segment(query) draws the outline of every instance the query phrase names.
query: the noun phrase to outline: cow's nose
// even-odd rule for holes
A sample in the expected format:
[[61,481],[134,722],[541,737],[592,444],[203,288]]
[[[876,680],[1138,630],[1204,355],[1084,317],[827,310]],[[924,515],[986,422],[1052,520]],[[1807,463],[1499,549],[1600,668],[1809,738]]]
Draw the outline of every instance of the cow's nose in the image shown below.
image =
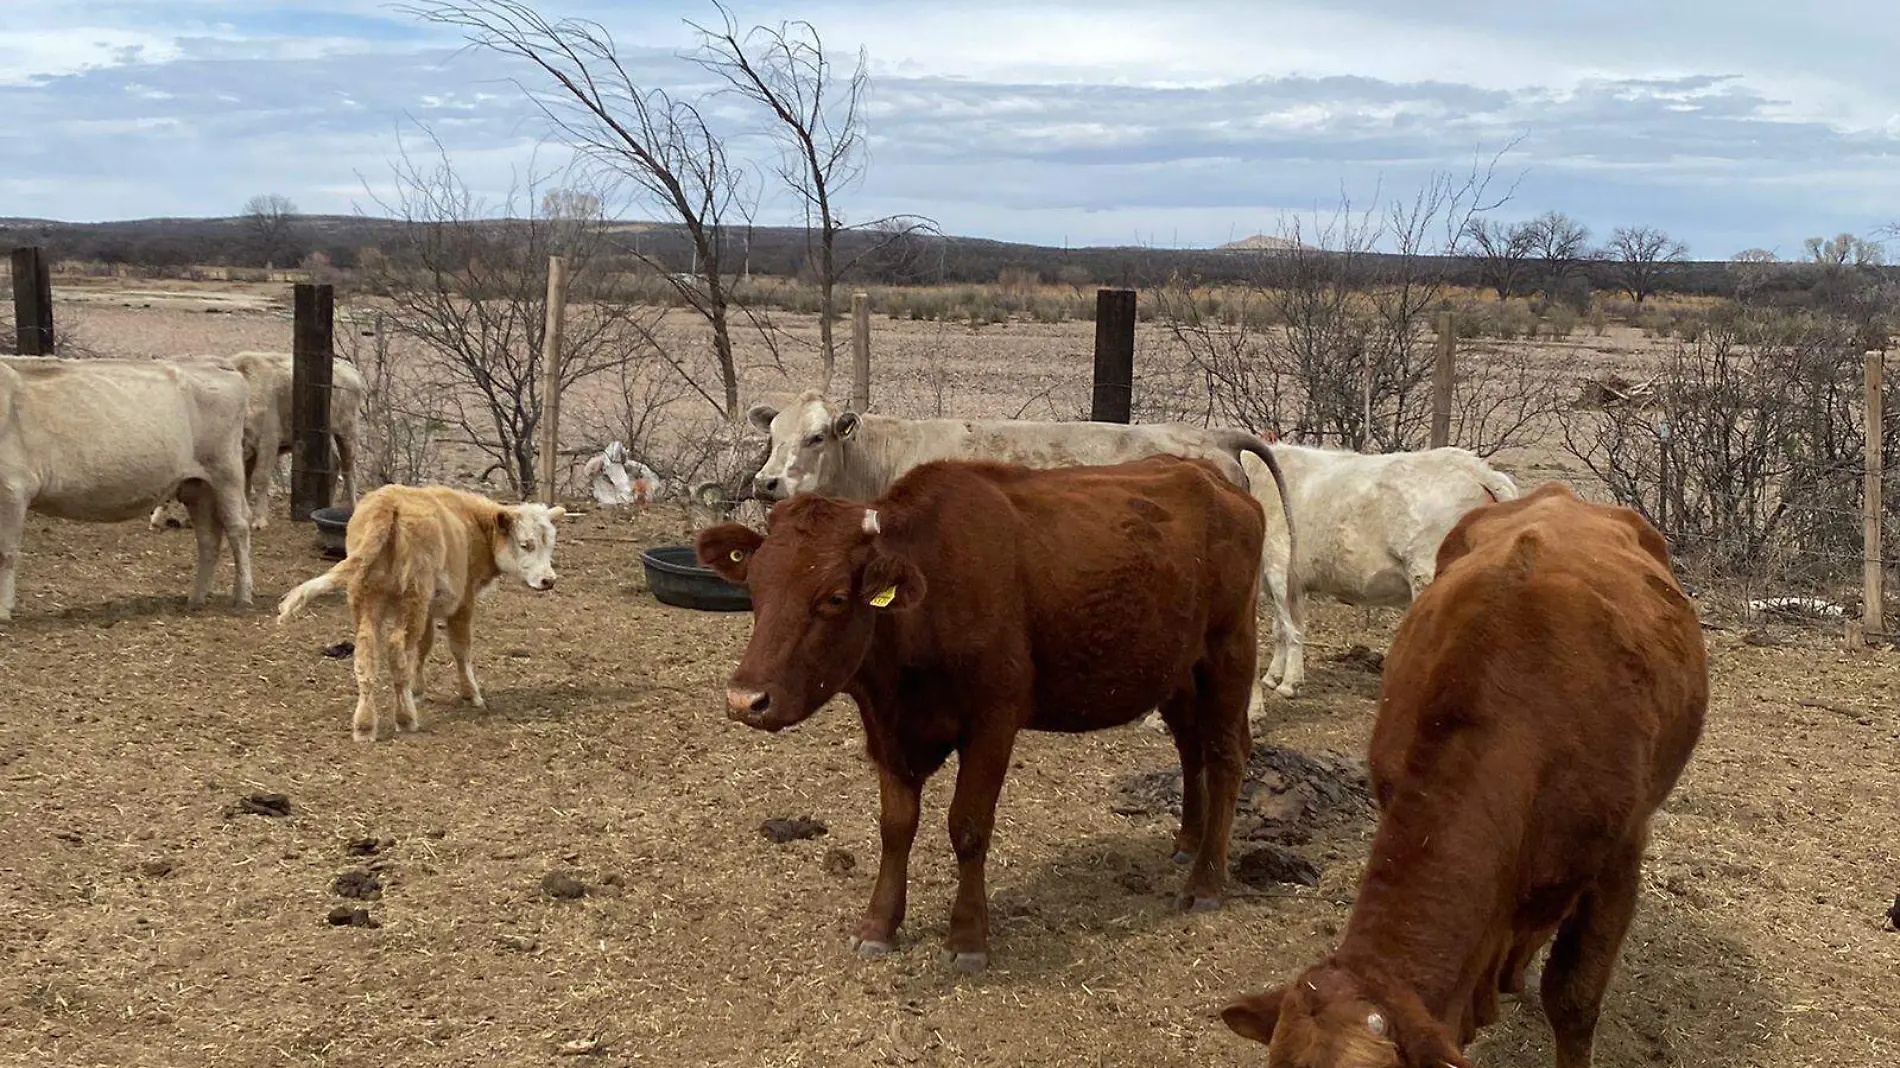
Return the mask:
[[777,477],[768,477],[760,483],[764,491],[769,494],[776,494],[779,489],[781,479]]
[[728,688],[727,695],[729,714],[732,718],[744,721],[764,714],[769,710],[771,703],[770,695],[759,691],[747,691]]

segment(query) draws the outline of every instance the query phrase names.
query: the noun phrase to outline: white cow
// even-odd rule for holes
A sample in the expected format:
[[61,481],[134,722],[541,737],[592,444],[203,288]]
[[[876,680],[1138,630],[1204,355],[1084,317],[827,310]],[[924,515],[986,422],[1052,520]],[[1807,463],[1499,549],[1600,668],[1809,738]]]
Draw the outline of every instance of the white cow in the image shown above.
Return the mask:
[[[839,410],[816,391],[805,390],[785,409],[758,403],[748,411],[751,422],[772,437],[769,457],[753,478],[755,494],[772,501],[803,492],[858,500],[873,500],[912,467],[937,459],[988,459],[1037,468],[1115,464],[1163,454],[1213,461],[1236,485],[1248,485],[1240,456],[1271,457],[1265,442],[1247,431],[1175,423],[1134,425],[1099,422],[1053,422],[1006,420],[909,419]],[[1265,466],[1276,480],[1280,474],[1270,461]]]
[[132,519],[175,495],[190,509],[198,537],[198,570],[190,604],[201,605],[209,593],[221,540],[230,541],[236,569],[235,601],[242,606],[251,602],[250,516],[244,490],[243,442],[250,389],[244,376],[230,363],[0,357],[0,620],[10,619],[26,512],[66,519],[107,523]]
[[1274,486],[1255,474],[1261,465],[1252,455],[1241,458],[1251,477],[1251,489],[1268,514],[1263,557],[1263,600],[1271,599],[1276,616],[1276,649],[1267,674],[1279,693],[1291,696],[1304,680],[1303,596],[1316,593],[1358,606],[1405,607],[1434,579],[1438,545],[1463,514],[1481,505],[1515,499],[1519,493],[1513,480],[1467,450],[1453,447],[1385,454],[1367,454],[1278,443],[1271,447],[1292,493],[1289,510],[1298,525],[1298,546],[1294,549],[1280,521]]
[[[246,430],[247,491],[254,528],[262,530],[268,525],[270,486],[283,456],[292,450],[293,354],[284,352],[243,351],[228,357],[183,357],[188,362],[228,363],[236,366],[249,380],[252,390]],[[360,373],[345,360],[333,362],[330,413],[330,433],[343,483],[345,503],[353,504],[358,493],[354,476],[359,412],[366,395],[366,384]],[[168,501],[152,511],[148,524],[156,530],[165,527]]]

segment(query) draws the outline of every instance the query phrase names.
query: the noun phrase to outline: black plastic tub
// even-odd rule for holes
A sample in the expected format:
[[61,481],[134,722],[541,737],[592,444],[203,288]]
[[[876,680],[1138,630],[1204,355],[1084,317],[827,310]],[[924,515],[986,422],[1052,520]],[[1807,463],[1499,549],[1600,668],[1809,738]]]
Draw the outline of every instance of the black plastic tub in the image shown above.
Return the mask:
[[317,528],[319,545],[323,556],[333,559],[340,559],[346,557],[346,536],[348,524],[354,508],[332,506],[313,510],[310,518]]
[[650,589],[660,602],[674,606],[707,611],[743,611],[752,608],[749,592],[746,587],[728,582],[710,569],[699,564],[692,545],[657,546],[643,551],[640,555]]

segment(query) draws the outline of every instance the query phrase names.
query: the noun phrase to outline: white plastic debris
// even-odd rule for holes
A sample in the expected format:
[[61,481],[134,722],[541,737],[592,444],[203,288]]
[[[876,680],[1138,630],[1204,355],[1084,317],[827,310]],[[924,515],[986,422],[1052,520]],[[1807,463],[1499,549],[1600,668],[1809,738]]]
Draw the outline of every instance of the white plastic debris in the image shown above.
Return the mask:
[[616,439],[599,455],[590,459],[583,470],[593,497],[599,504],[610,506],[652,502],[662,493],[660,477],[648,467],[629,456],[623,444]]
[[1747,605],[1752,613],[1761,614],[1802,615],[1827,618],[1843,617],[1847,609],[1842,605],[1813,597],[1775,597],[1750,600]]

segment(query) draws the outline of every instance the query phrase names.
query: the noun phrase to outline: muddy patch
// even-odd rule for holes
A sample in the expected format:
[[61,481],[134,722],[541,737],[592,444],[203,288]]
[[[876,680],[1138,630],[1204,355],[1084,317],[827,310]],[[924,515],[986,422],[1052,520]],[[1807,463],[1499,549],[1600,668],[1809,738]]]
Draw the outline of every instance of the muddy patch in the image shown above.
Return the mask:
[[[1256,744],[1244,775],[1233,834],[1236,878],[1255,886],[1276,883],[1316,886],[1340,838],[1358,838],[1370,832],[1375,817],[1364,761],[1327,753],[1311,755],[1280,747]],[[1179,818],[1181,809],[1181,772],[1177,766],[1129,776],[1117,788],[1111,809],[1119,815]]]

